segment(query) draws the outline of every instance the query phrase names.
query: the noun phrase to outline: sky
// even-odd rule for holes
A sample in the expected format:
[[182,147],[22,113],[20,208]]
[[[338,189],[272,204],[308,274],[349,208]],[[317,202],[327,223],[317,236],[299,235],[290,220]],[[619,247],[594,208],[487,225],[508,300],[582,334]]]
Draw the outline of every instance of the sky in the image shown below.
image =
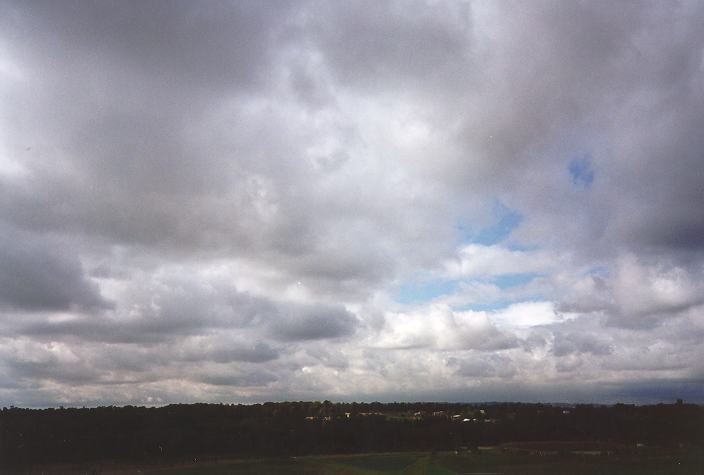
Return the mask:
[[411,1],[0,1],[0,405],[24,406],[162,404],[177,402],[256,402],[273,400],[638,402],[704,401],[704,27],[703,1]]

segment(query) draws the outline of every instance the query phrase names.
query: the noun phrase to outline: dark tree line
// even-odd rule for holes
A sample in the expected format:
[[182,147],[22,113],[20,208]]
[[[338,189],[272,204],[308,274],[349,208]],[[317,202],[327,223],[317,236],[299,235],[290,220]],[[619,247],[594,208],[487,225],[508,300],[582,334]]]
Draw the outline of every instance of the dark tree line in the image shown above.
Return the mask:
[[661,446],[704,447],[704,407],[686,404],[641,406],[626,405],[604,406],[581,405],[570,407],[536,404],[490,404],[484,405],[433,403],[333,403],[326,402],[293,402],[244,405],[204,404],[176,405],[154,408],[128,406],[118,407],[39,409],[4,408],[0,413],[0,467],[25,467],[33,464],[80,463],[95,461],[113,461],[129,463],[163,463],[213,457],[257,457],[366,452],[450,450],[462,446],[490,445],[514,441],[562,440],[605,441],[624,444],[638,443]]

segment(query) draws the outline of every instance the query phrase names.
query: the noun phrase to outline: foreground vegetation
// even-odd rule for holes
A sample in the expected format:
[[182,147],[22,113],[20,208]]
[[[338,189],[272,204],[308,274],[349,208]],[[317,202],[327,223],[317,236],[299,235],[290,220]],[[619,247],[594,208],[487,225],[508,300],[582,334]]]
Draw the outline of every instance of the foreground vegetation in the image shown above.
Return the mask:
[[289,475],[299,474],[316,475],[339,474],[345,475],[422,474],[449,475],[453,474],[478,475],[534,475],[541,474],[600,475],[691,475],[704,474],[704,458],[701,452],[689,450],[671,450],[657,454],[643,455],[616,455],[595,457],[576,454],[564,454],[547,456],[532,454],[518,454],[504,451],[500,446],[480,453],[457,453],[451,452],[336,455],[209,461],[158,467],[148,466],[117,467],[108,465],[94,464],[79,466],[65,466],[60,465],[35,467],[26,471],[27,474],[73,474],[97,474],[101,473],[117,475],[139,474],[150,475],[247,475],[266,474]]
[[[574,473],[701,473],[701,455],[704,450],[704,407],[685,404],[645,406],[558,406],[538,404],[489,404],[483,405],[430,403],[358,404],[334,404],[326,401],[251,405],[173,405],[159,408],[125,407],[32,410],[13,408],[0,410],[0,469],[15,471],[40,471],[50,469],[107,471],[118,468],[135,467],[168,470],[177,473],[566,473],[565,465]],[[362,453],[366,456],[339,455]]]
[[360,475],[383,474],[435,474],[440,475],[463,474],[569,474],[574,475],[687,475],[704,474],[704,457],[699,453],[688,451],[676,451],[646,456],[622,456],[594,457],[565,454],[556,456],[544,456],[506,453],[497,448],[491,452],[478,454],[430,453],[374,454],[339,456],[314,456],[284,459],[269,459],[250,461],[235,461],[186,467],[167,468],[145,472],[154,475],[208,475],[273,473],[280,474],[337,474]]

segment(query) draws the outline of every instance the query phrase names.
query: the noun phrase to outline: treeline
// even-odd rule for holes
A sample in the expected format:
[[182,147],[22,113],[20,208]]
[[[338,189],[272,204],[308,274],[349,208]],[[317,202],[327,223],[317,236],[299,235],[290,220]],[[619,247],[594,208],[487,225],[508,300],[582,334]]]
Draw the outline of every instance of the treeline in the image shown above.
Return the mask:
[[489,404],[485,405],[429,403],[333,403],[325,402],[293,402],[246,405],[209,404],[172,405],[154,408],[128,406],[116,407],[39,409],[3,408],[0,414],[0,468],[25,467],[36,464],[83,463],[94,461],[116,461],[122,463],[166,463],[214,457],[261,457],[337,453],[446,450],[515,441],[562,440],[607,441],[619,444],[642,444],[673,447],[704,447],[704,407],[687,404],[640,406],[627,405],[603,406],[581,405],[571,407],[540,404]]

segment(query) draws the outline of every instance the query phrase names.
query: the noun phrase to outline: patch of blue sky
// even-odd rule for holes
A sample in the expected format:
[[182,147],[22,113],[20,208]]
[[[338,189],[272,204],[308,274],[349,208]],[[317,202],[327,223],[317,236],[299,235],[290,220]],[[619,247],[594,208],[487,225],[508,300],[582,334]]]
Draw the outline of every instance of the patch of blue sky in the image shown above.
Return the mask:
[[586,154],[580,157],[572,159],[568,166],[568,171],[573,185],[583,188],[589,188],[593,183],[595,176],[591,161],[591,154]]
[[521,214],[509,208],[500,202],[496,202],[492,211],[496,221],[492,225],[472,233],[471,227],[460,225],[457,226],[460,236],[460,241],[465,244],[470,243],[479,244],[487,246],[497,244],[505,240],[510,236],[511,232],[519,226],[523,218]]
[[545,274],[537,273],[516,273],[514,274],[504,274],[490,279],[490,282],[494,284],[503,290],[509,288],[528,284],[531,281],[537,278],[546,276]]
[[499,289],[503,290],[527,284],[534,279],[543,276],[543,274],[535,273],[518,273],[514,274],[507,274],[484,279],[447,279],[419,280],[405,283],[401,285],[395,296],[395,301],[401,304],[418,304],[430,302],[440,297],[461,293],[461,287],[462,283],[472,282],[487,282],[496,285]]
[[510,251],[529,252],[538,251],[542,249],[541,245],[535,244],[530,244],[514,242],[509,242],[511,243],[506,243],[502,246]]
[[480,231],[473,241],[475,243],[485,245],[492,245],[503,241],[508,238],[512,231],[518,227],[522,220],[522,217],[519,213],[511,212],[501,217],[494,225]]
[[419,281],[415,281],[402,284],[396,294],[395,299],[398,303],[405,304],[415,304],[429,302],[439,297],[446,295],[450,295],[457,292],[460,282],[459,280],[455,280],[435,279],[437,280]]
[[537,295],[521,296],[520,298],[512,299],[501,299],[488,302],[484,302],[469,304],[461,306],[453,306],[451,310],[458,312],[470,311],[475,312],[495,312],[503,310],[516,303],[533,302],[543,302],[546,300],[544,296],[536,294]]
[[[523,219],[522,215],[498,201],[494,204],[492,212],[495,217],[495,223],[477,232],[472,232],[471,228],[458,224],[456,228],[460,234],[460,244],[466,244],[471,243],[489,246],[498,244],[506,240],[514,230],[519,226]],[[454,294],[458,292],[462,283],[467,281],[463,279],[426,279],[420,278],[415,280],[403,283],[399,288],[395,296],[395,301],[402,304],[416,304],[429,302],[440,297]],[[541,275],[534,273],[515,273],[475,280],[493,283],[501,289],[523,285]],[[514,243],[507,247],[512,250],[534,250],[531,248],[522,248]]]
[[593,267],[589,267],[582,273],[586,276],[590,275],[592,276],[607,277],[611,275],[611,271],[608,267],[604,266],[595,266]]

